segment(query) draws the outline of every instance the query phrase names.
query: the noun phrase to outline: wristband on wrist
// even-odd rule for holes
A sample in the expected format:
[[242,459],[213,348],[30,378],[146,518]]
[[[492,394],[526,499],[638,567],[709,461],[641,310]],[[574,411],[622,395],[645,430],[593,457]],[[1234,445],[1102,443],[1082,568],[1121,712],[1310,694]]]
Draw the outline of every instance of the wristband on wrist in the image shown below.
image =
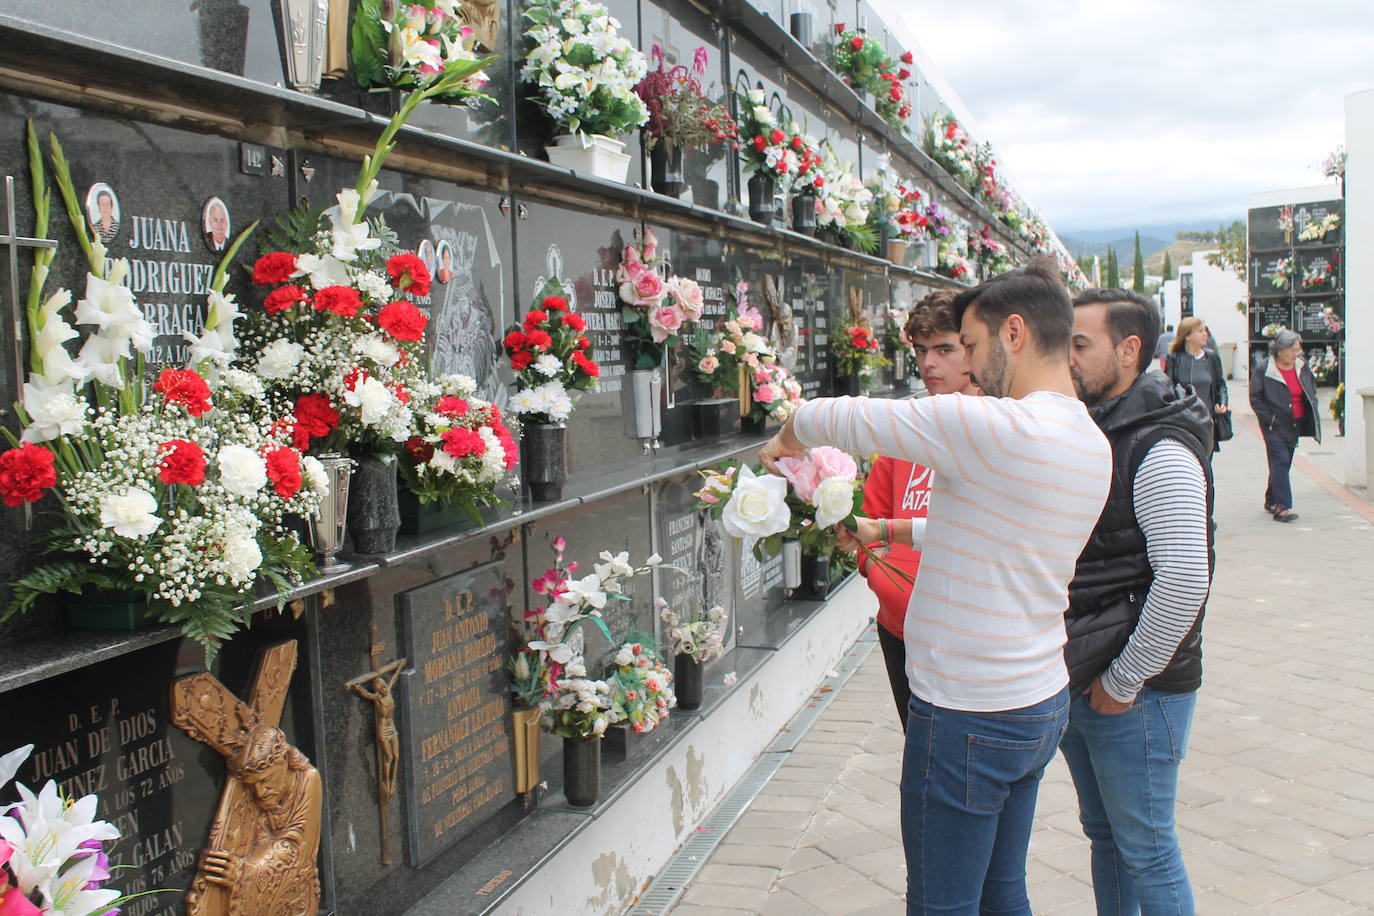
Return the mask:
[[888,525],[888,520],[884,518],[878,519],[879,531],[879,542],[885,545],[891,543]]

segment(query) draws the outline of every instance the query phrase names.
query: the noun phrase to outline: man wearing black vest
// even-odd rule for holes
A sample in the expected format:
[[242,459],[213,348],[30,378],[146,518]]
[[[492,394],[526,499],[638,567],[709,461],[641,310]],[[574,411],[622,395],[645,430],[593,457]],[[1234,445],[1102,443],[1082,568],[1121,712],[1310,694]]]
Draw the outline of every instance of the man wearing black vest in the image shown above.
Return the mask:
[[1155,305],[1137,294],[1111,289],[1086,291],[1076,298],[1071,370],[1077,392],[1112,445],[1114,467],[1108,501],[1078,564],[1070,587],[1065,656],[1070,675],[1070,723],[1061,745],[1078,793],[1081,823],[1091,843],[1092,875],[1098,915],[1192,916],[1195,904],[1173,824],[1179,765],[1184,754],[1201,676],[1201,623],[1212,570],[1212,419],[1205,403],[1189,390],[1174,387],[1162,374],[1147,372],[1160,326]]

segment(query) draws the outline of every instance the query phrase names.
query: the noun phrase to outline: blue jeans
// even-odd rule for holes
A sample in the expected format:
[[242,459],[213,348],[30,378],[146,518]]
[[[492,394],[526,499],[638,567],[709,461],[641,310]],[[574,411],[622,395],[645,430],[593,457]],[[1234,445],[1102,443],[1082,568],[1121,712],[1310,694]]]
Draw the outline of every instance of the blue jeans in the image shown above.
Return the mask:
[[1174,815],[1180,762],[1185,754],[1197,693],[1168,693],[1145,688],[1128,711],[1119,715],[1098,714],[1084,695],[1073,700],[1062,749],[1077,791],[1082,826],[1091,843],[1091,870],[1098,916],[1193,916],[1193,896],[1175,830]]
[[901,825],[908,870],[907,915],[956,914],[963,916],[1032,916],[1027,895],[1025,865],[1039,783],[1045,766],[1052,760],[1068,720],[1067,689],[1042,702],[1020,709],[1001,712],[965,712],[939,708],[913,696],[909,708],[901,787]]
[[1269,468],[1268,485],[1265,496],[1265,503],[1283,509],[1292,509],[1293,501],[1290,480],[1291,467],[1297,446],[1297,442],[1271,432],[1265,432],[1263,437],[1266,449]]

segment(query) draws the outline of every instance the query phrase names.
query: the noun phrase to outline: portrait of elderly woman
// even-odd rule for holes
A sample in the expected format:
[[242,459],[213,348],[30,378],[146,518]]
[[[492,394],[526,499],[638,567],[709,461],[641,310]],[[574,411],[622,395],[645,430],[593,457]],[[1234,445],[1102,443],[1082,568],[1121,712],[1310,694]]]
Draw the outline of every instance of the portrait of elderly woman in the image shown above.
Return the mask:
[[114,190],[108,183],[98,182],[89,187],[84,203],[88,222],[91,229],[103,244],[108,246],[119,235],[121,218],[121,206]]

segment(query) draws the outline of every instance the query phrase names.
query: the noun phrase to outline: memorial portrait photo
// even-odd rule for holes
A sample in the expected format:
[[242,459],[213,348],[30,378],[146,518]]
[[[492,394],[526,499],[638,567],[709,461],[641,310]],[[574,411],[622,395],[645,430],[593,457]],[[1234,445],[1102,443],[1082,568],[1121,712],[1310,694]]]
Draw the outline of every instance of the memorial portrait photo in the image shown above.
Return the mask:
[[211,197],[205,203],[202,210],[202,227],[205,243],[212,252],[223,252],[228,244],[231,230],[230,214],[226,205],[220,197]]
[[98,182],[91,185],[86,194],[85,205],[88,222],[92,230],[104,245],[108,246],[119,234],[121,218],[121,210],[117,195],[108,183]]

